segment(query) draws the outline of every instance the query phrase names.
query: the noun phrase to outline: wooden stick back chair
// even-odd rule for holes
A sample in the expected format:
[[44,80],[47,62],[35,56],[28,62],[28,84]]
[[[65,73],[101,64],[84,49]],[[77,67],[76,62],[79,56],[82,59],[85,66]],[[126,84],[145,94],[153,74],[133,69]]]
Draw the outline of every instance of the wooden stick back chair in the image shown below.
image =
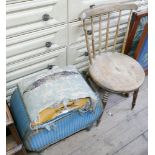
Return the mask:
[[[115,4],[95,6],[92,6],[88,9],[82,11],[79,17],[82,20],[85,37],[86,45],[88,53],[90,65],[89,66],[89,73],[91,77],[94,82],[105,90],[103,101],[103,104],[106,105],[108,98],[108,92],[123,93],[134,92],[133,95],[132,109],[134,108],[139,88],[142,84],[144,80],[144,72],[142,68],[135,60],[124,54],[123,55],[127,38],[130,24],[131,14],[132,16],[132,11],[137,9],[137,5],[133,4],[121,4],[117,3]],[[116,49],[118,42],[121,24],[121,19],[124,14],[128,16],[128,20],[126,25],[122,28],[124,36],[122,46],[122,48]],[[113,29],[111,25],[115,25],[116,29],[112,30]],[[111,44],[111,40],[114,39]]]

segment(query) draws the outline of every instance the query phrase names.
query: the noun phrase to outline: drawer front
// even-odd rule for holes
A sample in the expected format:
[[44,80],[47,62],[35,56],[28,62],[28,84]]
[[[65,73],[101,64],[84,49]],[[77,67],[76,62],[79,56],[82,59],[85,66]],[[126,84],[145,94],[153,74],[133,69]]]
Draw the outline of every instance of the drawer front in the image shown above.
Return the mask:
[[27,0],[6,0],[6,4],[8,5],[9,4],[18,3],[26,1],[29,1]]
[[88,61],[88,56],[84,56],[86,55],[83,53],[87,52],[86,48],[84,47],[86,46],[84,46],[80,48],[77,48],[81,46],[80,43],[76,43],[78,44],[74,46],[75,45],[73,45],[68,48],[67,55],[68,55],[67,58],[67,64],[70,65],[75,65],[78,70],[81,71],[86,70],[88,67],[89,62]]
[[[11,63],[18,60],[25,59],[28,57],[32,57],[33,55],[37,55],[45,52],[49,50],[54,50],[67,45],[67,26],[65,25],[61,25],[63,26],[59,26],[52,28],[50,28],[35,32],[7,39],[7,47],[6,51],[7,63]],[[49,46],[46,44],[50,44]]]
[[31,56],[24,59],[20,59],[11,63],[7,63],[6,72],[7,70],[7,82],[11,81],[12,80],[16,80],[14,79],[19,78],[28,74],[30,74],[38,70],[42,70],[43,68],[47,67],[48,64],[55,63],[58,65],[62,66],[66,64],[66,52],[64,55],[65,48],[53,51],[54,50],[50,50],[50,49],[45,52],[42,52],[42,48],[31,52],[36,54],[37,50],[40,52],[41,50],[41,53],[40,54],[32,55]]
[[7,37],[22,34],[27,32],[31,32],[37,29],[37,30],[40,29],[62,23],[66,23],[67,19],[67,0],[33,0],[31,1],[26,1],[19,3],[8,4],[6,10],[7,8],[6,26],[7,24]]
[[47,52],[40,55],[35,56],[28,59],[23,60],[12,63],[7,65],[6,81],[7,81],[6,87],[7,89],[7,96],[9,96],[16,87],[17,83],[22,79],[29,76],[34,76],[32,75],[37,74],[46,70],[48,65],[56,65],[61,67],[66,66],[66,49],[65,47],[61,49],[59,49],[54,51],[50,50]]

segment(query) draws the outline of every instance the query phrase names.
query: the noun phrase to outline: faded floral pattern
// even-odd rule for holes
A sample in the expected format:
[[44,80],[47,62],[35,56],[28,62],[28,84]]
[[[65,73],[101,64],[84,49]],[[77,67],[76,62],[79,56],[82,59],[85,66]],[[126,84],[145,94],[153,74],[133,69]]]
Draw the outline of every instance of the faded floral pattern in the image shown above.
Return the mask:
[[62,103],[65,105],[67,103],[72,100],[89,97],[91,101],[88,105],[91,105],[86,107],[91,109],[90,106],[92,106],[92,108],[95,108],[97,99],[96,95],[91,89],[80,74],[75,67],[71,66],[68,66],[62,69],[58,67],[54,67],[52,70],[48,70],[48,71],[37,76],[22,80],[18,85],[19,89],[29,116],[31,120],[32,121],[36,121],[39,113],[41,111],[48,107],[55,107]]

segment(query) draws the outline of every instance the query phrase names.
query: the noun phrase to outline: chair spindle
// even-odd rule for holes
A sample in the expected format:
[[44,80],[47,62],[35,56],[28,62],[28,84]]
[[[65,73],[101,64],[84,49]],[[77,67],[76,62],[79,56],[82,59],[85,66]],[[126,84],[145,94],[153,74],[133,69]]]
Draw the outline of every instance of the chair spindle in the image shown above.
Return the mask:
[[91,24],[92,36],[91,34],[92,38],[91,36],[92,42],[92,48],[93,58],[95,58],[95,50],[94,37],[94,28],[93,17],[91,15]]
[[117,41],[119,29],[120,23],[121,13],[121,9],[119,12],[119,15],[117,23],[115,35],[114,40],[113,53],[115,50]]
[[106,35],[106,46],[105,47],[107,52],[108,45],[109,33],[110,17],[110,12],[108,12],[107,22]]
[[102,39],[102,26],[101,28],[102,24],[102,18],[100,14],[99,19],[99,55],[101,53],[101,49]]

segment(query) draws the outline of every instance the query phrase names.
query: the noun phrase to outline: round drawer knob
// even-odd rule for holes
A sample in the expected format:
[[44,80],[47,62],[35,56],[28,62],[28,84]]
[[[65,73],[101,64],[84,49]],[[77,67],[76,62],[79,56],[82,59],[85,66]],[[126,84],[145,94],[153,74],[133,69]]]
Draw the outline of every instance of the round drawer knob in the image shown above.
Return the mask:
[[53,42],[46,42],[45,45],[47,48],[51,47],[52,43]]
[[92,31],[91,30],[87,30],[87,35],[91,35],[92,33]]
[[55,65],[50,65],[50,63],[47,67],[49,70],[53,68]]
[[44,21],[48,21],[50,19],[50,15],[48,14],[44,14],[42,17],[43,22]]
[[96,4],[91,4],[93,5],[90,5],[91,10],[95,5]]
[[88,52],[85,52],[84,55],[87,56],[88,56]]

